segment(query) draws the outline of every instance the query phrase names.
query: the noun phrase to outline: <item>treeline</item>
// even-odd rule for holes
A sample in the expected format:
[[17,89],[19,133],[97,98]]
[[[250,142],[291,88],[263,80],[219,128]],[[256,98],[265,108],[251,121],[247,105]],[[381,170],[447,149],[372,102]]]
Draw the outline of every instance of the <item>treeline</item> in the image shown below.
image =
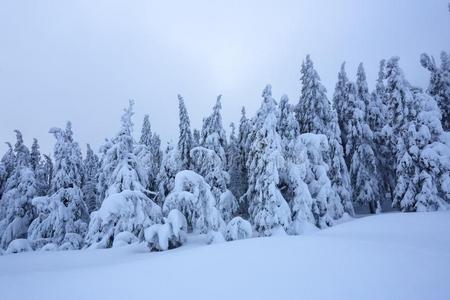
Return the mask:
[[74,140],[70,121],[64,129],[53,127],[50,131],[56,138],[53,157],[41,155],[36,138],[30,149],[24,144],[21,132],[16,130],[17,142],[2,157],[0,167],[0,247],[12,253],[29,249],[79,249],[89,247],[106,248],[145,240],[151,249],[162,250],[182,245],[186,232],[206,233],[210,242],[279,234],[299,234],[312,228],[326,228],[347,215],[354,216],[354,205],[365,207],[372,213],[380,213],[384,202],[404,212],[443,210],[449,208],[450,194],[450,62],[448,53],[442,52],[439,63],[427,55],[421,55],[420,63],[431,73],[430,84],[425,91],[410,84],[401,70],[398,56],[381,62],[375,90],[369,91],[363,64],[358,67],[355,81],[349,80],[343,63],[331,102],[310,57],[306,57],[301,67],[301,93],[298,103],[292,105],[286,95],[277,101],[273,98],[270,84],[263,89],[261,106],[254,117],[248,118],[243,107],[239,125],[230,124],[231,133],[226,135],[221,116],[221,96],[217,98],[211,114],[204,119],[201,130],[191,129],[189,115],[183,98],[179,95],[179,138],[177,144],[169,143],[161,150],[161,138],[152,131],[148,114],[144,119],[139,142],[133,138],[133,101],[123,112],[120,129],[116,136],[106,141],[97,154],[88,146],[83,159],[79,144]]

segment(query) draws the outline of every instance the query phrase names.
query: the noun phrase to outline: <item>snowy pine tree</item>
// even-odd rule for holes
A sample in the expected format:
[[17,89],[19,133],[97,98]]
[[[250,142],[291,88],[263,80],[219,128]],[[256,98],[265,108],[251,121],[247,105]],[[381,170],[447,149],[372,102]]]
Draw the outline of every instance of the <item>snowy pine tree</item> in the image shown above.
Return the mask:
[[13,173],[14,171],[16,158],[14,152],[14,151],[10,143],[6,143],[8,147],[7,151],[3,156],[0,162],[0,200],[6,187],[7,182],[9,178]]
[[346,128],[346,124],[349,117],[347,105],[348,105],[348,86],[349,80],[345,68],[345,63],[341,64],[341,69],[338,75],[338,80],[336,84],[333,99],[333,105],[335,110],[337,114],[338,122],[341,133],[342,146],[344,150],[346,146],[346,139],[347,135]]
[[38,142],[34,137],[32,147],[31,146],[30,160],[30,165],[32,170],[35,171],[39,165],[41,160],[41,155],[39,149],[40,148]]
[[374,150],[373,134],[367,122],[365,100],[367,96],[364,86],[365,76],[361,75],[363,72],[361,66],[358,71],[359,75],[359,82],[356,86],[352,83],[349,83],[350,100],[348,104],[349,116],[346,127],[348,132],[347,140],[348,142],[346,152],[349,158],[350,166],[350,174],[353,191],[353,201],[362,206],[368,206],[370,213],[381,212],[379,184],[379,178],[377,166],[377,161]]
[[431,57],[426,54],[422,54],[420,60],[423,67],[429,70],[431,74],[429,86],[427,92],[434,97],[441,111],[442,117],[442,126],[445,131],[450,131],[450,61],[449,54],[443,51],[441,54],[441,64],[442,65],[438,66],[433,57]]
[[6,249],[10,242],[19,238],[27,238],[27,228],[35,216],[32,208],[31,200],[36,194],[34,173],[31,169],[30,164],[30,150],[25,146],[21,132],[16,130],[16,136],[17,140],[14,149],[15,155],[14,168],[11,175],[7,180],[0,204],[0,248]]
[[301,133],[310,133],[323,134],[327,136],[329,143],[329,152],[325,160],[329,166],[329,176],[336,194],[335,200],[330,203],[330,210],[334,212],[332,217],[335,219],[342,217],[344,210],[352,216],[354,213],[351,198],[351,188],[347,165],[344,160],[341,138],[341,133],[339,128],[337,115],[326,96],[326,88],[321,84],[319,75],[315,69],[312,61],[308,55],[302,65],[301,72],[301,77],[302,87],[300,99],[296,109],[296,114],[299,124]]
[[88,209],[89,213],[98,209],[99,208],[97,188],[98,180],[98,174],[100,166],[99,158],[92,149],[88,143],[87,145],[86,156],[83,162],[83,169],[84,171],[83,182],[84,180],[82,189],[84,197],[84,200]]
[[393,205],[399,208],[403,211],[432,211],[449,209],[450,193],[450,144],[448,138],[444,132],[440,123],[440,111],[434,99],[428,95],[419,91],[414,93],[413,102],[408,103],[410,121],[406,132],[401,135],[401,144],[404,148],[404,151],[397,154],[398,162],[396,170],[397,182],[394,193],[394,200]]
[[278,188],[279,178],[279,170],[284,163],[282,155],[282,149],[280,137],[276,130],[278,113],[276,103],[271,94],[271,86],[267,85],[262,94],[263,102],[257,113],[254,126],[255,137],[251,144],[247,162],[247,167],[249,171],[249,186],[245,195],[248,199],[250,205],[249,210],[249,214],[257,232],[263,235],[270,236],[276,231],[282,228],[287,229],[291,221],[291,212],[289,207]]
[[252,121],[246,117],[245,107],[242,107],[240,121],[239,125],[238,140],[238,150],[237,163],[236,163],[239,167],[238,174],[239,172],[239,184],[240,186],[239,191],[235,195],[239,197],[239,211],[241,216],[247,217],[249,205],[248,200],[244,195],[248,189],[248,178],[247,159],[250,147],[251,140],[250,136],[252,131]]
[[200,145],[208,149],[214,150],[222,161],[225,166],[227,163],[225,150],[227,147],[226,133],[222,126],[221,107],[221,94],[217,98],[216,104],[214,105],[212,114],[203,120],[203,125],[201,133],[201,138]]
[[139,143],[135,148],[135,154],[143,168],[146,175],[145,189],[149,190],[156,190],[156,177],[159,170],[160,160],[160,143],[159,136],[155,134],[152,134],[151,127],[148,115],[145,115],[143,125],[141,131],[141,135]]
[[158,189],[158,203],[161,204],[164,202],[166,196],[172,191],[175,177],[178,172],[180,171],[181,167],[177,148],[172,143],[168,143],[165,150],[158,175],[156,180]]
[[57,141],[54,150],[54,156],[55,160],[54,169],[54,174],[52,182],[51,195],[34,198],[32,202],[39,216],[30,224],[28,231],[28,239],[33,243],[35,248],[39,248],[50,243],[58,245],[63,249],[80,249],[83,245],[83,240],[89,221],[89,215],[86,205],[83,200],[83,194],[81,189],[83,169],[81,151],[78,144],[73,140],[72,123],[68,122],[65,130],[58,128],[52,128],[50,131],[55,137]]
[[185,106],[184,99],[178,94],[179,106],[179,116],[180,120],[179,123],[179,131],[180,129],[178,144],[178,148],[179,158],[181,162],[181,169],[189,169],[191,161],[190,160],[190,151],[192,148],[192,143],[193,143],[191,130],[190,125],[190,121],[187,110]]
[[144,229],[150,226],[161,221],[161,209],[147,195],[146,185],[147,181],[145,170],[137,158],[134,153],[135,147],[135,143],[132,136],[133,126],[132,119],[134,102],[130,100],[129,107],[125,109],[121,119],[122,123],[121,129],[115,138],[109,143],[102,162],[101,171],[104,175],[105,181],[108,187],[105,194],[106,198],[103,201],[99,210],[92,213],[86,240],[87,246],[105,248],[111,247],[115,236],[120,233],[126,231],[130,232],[141,240],[144,240]]
[[176,176],[174,182],[174,187],[164,203],[163,210],[166,215],[171,211],[175,209],[181,211],[187,220],[189,228],[195,232],[212,234],[214,232],[224,229],[225,224],[221,217],[219,212],[216,207],[216,202],[211,192],[210,187],[203,178],[201,175],[189,170],[182,170]]

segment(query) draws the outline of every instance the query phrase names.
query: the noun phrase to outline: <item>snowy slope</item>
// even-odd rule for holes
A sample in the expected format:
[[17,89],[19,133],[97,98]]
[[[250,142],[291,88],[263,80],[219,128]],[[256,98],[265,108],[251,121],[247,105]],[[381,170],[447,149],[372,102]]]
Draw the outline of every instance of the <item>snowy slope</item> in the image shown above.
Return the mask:
[[450,299],[450,212],[404,214],[394,213],[362,218],[339,225],[329,229],[301,236],[261,238],[204,246],[199,246],[203,241],[197,237],[186,246],[172,251],[157,253],[149,253],[140,245],[116,249],[55,252],[37,252],[0,256],[0,299],[216,299],[429,299]]

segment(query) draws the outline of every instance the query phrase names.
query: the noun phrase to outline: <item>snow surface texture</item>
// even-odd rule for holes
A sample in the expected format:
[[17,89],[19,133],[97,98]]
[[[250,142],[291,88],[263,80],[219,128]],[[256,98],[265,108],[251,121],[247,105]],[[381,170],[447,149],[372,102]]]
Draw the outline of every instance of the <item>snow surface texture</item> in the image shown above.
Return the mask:
[[450,294],[450,212],[405,214],[395,213],[366,217],[302,236],[281,236],[265,238],[256,238],[205,246],[206,235],[189,236],[188,244],[170,251],[149,253],[145,243],[104,250],[59,251],[49,252],[40,251],[0,256],[0,283],[1,299],[13,300],[18,299],[142,299],[150,297],[154,299],[376,299],[448,299]]

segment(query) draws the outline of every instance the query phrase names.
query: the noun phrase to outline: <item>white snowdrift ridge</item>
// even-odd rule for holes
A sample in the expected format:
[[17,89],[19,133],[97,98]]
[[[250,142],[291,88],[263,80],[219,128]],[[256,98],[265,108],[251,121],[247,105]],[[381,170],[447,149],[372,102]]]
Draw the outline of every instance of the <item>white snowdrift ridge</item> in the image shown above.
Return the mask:
[[405,214],[395,213],[362,218],[327,229],[300,236],[257,238],[204,246],[203,236],[191,237],[188,244],[172,251],[149,253],[144,244],[103,250],[59,251],[55,252],[40,251],[0,256],[0,298],[5,300],[26,299],[238,299],[450,299],[450,212]]

